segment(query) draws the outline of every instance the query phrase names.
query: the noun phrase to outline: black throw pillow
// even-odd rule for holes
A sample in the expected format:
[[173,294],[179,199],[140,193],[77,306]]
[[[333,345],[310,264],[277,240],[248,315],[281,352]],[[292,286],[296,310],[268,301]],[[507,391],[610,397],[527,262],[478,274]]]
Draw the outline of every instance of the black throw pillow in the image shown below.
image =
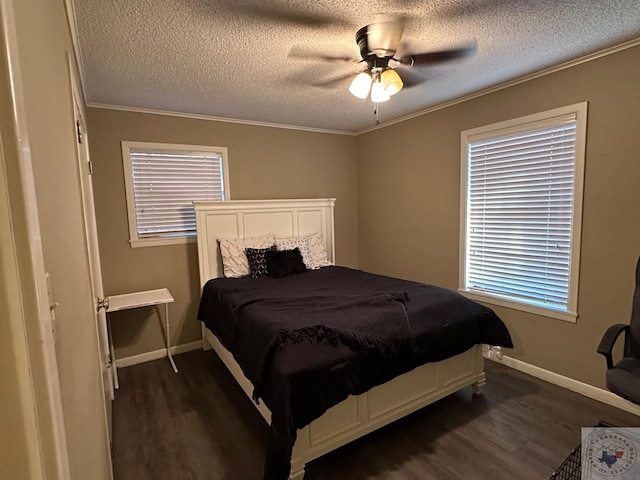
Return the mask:
[[266,256],[268,252],[275,251],[276,249],[275,245],[268,248],[245,248],[245,253],[247,257],[251,278],[262,278],[267,276],[267,263]]
[[272,251],[266,252],[267,272],[267,276],[274,278],[280,278],[304,272],[307,270],[300,251],[297,247],[292,250]]

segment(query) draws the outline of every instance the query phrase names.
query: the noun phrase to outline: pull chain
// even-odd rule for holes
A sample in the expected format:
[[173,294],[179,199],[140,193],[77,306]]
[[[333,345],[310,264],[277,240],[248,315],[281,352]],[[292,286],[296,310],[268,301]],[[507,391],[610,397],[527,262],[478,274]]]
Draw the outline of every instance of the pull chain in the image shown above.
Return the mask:
[[379,105],[377,101],[374,105],[374,113],[376,117],[376,121],[375,123],[377,127],[380,123],[379,118]]

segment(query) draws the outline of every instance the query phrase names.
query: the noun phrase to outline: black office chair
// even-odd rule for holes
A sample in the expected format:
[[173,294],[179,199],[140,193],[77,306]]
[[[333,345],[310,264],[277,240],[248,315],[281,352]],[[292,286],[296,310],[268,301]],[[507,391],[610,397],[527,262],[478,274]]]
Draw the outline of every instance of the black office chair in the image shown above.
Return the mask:
[[[609,327],[600,342],[597,352],[605,357],[607,362],[606,385],[610,391],[636,404],[640,404],[640,258],[636,267],[636,285],[634,294],[631,319],[630,324],[616,324]],[[624,341],[623,358],[614,365],[612,357],[612,351],[619,336],[624,331]]]

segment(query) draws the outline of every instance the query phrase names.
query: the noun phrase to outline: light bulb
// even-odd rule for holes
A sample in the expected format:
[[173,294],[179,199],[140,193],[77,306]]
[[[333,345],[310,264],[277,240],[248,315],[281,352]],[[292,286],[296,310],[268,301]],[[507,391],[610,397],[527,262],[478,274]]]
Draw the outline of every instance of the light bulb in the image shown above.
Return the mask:
[[385,101],[389,100],[390,96],[385,90],[383,83],[378,80],[373,83],[371,90],[371,101],[375,103],[385,102]]
[[349,91],[355,96],[362,99],[366,98],[368,96],[372,81],[371,76],[366,72],[362,72],[356,76],[349,87]]
[[394,95],[400,91],[403,87],[403,83],[398,73],[390,68],[381,73],[381,80],[384,87],[384,91],[390,96]]

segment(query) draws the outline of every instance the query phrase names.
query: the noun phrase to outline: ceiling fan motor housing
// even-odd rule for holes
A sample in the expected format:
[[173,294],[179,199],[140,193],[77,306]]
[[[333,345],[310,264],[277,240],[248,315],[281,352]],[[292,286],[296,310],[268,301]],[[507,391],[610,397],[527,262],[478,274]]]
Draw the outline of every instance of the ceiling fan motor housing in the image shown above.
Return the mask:
[[356,32],[355,39],[360,51],[362,59],[368,63],[373,60],[378,59],[386,59],[387,63],[395,55],[400,36],[389,35],[393,30],[394,24],[391,22],[384,22],[380,23],[368,25],[361,28]]

